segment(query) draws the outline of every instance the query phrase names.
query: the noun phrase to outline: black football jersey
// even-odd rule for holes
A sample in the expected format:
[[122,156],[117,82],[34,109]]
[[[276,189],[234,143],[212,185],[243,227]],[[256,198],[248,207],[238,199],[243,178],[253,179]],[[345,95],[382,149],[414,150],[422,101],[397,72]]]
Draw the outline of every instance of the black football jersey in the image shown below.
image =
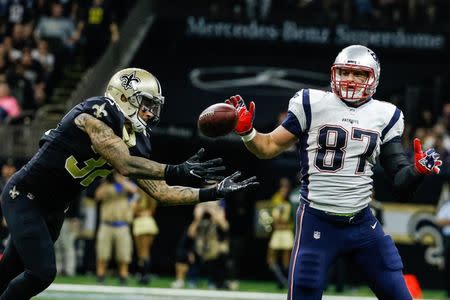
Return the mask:
[[[81,113],[87,113],[102,121],[112,129],[117,136],[124,138],[125,126],[124,128],[125,118],[113,101],[105,97],[93,97],[77,105],[65,115],[57,127],[46,132],[40,140],[40,149],[34,156],[14,177],[18,186],[22,186],[35,195],[38,201],[51,201],[52,206],[65,205],[75,197],[77,197],[80,191],[86,188],[94,182],[110,174],[114,168],[93,149],[89,136],[75,125],[74,119]],[[134,143],[129,146],[131,155],[149,158],[151,150],[150,138],[142,134],[135,134]]]

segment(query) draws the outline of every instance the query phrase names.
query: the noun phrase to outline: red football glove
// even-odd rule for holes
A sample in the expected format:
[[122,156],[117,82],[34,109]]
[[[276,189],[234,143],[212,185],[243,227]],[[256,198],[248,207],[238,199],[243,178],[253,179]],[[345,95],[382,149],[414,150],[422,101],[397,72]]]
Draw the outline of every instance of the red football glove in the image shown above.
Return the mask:
[[240,135],[243,136],[248,134],[252,131],[253,127],[253,123],[255,111],[255,104],[252,100],[249,105],[249,110],[247,108],[244,101],[240,95],[236,95],[231,97],[225,101],[228,104],[232,105],[237,109],[238,113],[238,119],[237,123],[235,127],[235,132]]
[[423,153],[420,139],[416,138],[414,140],[414,162],[416,170],[421,174],[426,175],[434,173],[439,174],[440,170],[440,165],[441,167],[443,161],[439,160],[440,155],[433,148],[427,150]]

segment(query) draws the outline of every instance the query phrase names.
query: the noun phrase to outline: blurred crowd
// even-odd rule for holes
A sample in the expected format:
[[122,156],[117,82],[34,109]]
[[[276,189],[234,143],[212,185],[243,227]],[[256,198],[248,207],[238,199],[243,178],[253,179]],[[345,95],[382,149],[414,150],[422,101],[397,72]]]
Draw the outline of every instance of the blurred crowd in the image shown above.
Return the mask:
[[319,21],[331,22],[332,23],[340,22],[362,26],[366,25],[403,27],[410,26],[421,28],[425,26],[437,26],[448,22],[448,1],[442,0],[425,1],[423,0],[289,0],[290,4],[300,16],[308,16]]
[[243,21],[250,20],[257,20],[263,22],[271,22],[275,20],[292,19],[300,22],[333,24],[338,22],[362,26],[366,25],[385,26],[398,26],[402,27],[409,26],[420,28],[437,26],[449,23],[449,2],[444,0],[285,0],[281,1],[263,0],[232,0],[198,1],[197,5],[193,6],[183,1],[177,0],[170,3],[162,3],[161,7],[169,9],[174,3],[184,9],[170,14],[197,14],[208,15],[212,18],[225,19],[235,19]]
[[95,62],[110,42],[118,41],[119,35],[117,23],[134,1],[125,4],[115,0],[0,0],[0,123],[20,123],[29,121],[34,115],[37,109],[50,102],[50,97],[55,87],[60,83],[65,71],[75,64],[82,68],[87,68]]

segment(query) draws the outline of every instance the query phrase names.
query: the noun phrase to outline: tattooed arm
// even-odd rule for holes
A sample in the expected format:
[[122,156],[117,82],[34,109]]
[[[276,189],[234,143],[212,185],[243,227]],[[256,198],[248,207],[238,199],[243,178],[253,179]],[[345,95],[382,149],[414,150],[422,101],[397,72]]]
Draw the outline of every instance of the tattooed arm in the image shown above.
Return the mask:
[[155,199],[161,204],[166,205],[173,205],[194,204],[199,202],[212,201],[223,198],[232,193],[254,186],[258,186],[259,182],[256,181],[256,177],[252,177],[239,182],[235,180],[242,174],[238,171],[227,177],[215,186],[211,187],[198,189],[194,188],[179,186],[169,186],[166,182],[159,180],[138,180],[138,185],[147,193]]
[[137,182],[140,187],[148,194],[156,200],[159,204],[168,206],[169,205],[182,205],[195,204],[199,202],[200,195],[200,189],[193,188],[180,186],[171,186],[167,185],[165,181],[161,180],[138,180]]
[[88,134],[94,147],[97,152],[121,174],[125,176],[146,179],[164,179],[166,164],[161,164],[147,159],[131,155],[127,146],[123,140],[113,132],[113,130],[102,121],[86,113],[82,113],[75,118],[75,124],[82,130]]

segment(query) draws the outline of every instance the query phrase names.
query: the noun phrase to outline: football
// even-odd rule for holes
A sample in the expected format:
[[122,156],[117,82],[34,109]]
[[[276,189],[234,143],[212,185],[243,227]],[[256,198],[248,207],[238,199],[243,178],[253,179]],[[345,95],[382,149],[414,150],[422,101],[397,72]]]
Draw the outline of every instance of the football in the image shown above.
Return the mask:
[[225,135],[231,132],[235,127],[238,120],[238,114],[236,109],[232,105],[224,103],[218,103],[210,106],[205,109],[199,116],[197,124],[199,129],[204,136],[212,137],[216,137]]

